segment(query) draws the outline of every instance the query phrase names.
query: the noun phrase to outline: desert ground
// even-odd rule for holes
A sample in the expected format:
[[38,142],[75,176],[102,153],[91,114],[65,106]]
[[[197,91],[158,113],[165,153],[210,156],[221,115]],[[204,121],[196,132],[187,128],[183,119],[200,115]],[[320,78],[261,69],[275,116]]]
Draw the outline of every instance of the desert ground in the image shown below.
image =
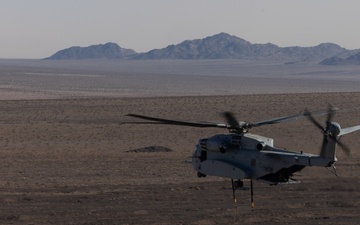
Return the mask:
[[[265,79],[266,72],[277,74],[270,64],[255,72],[247,70],[252,76],[237,75],[229,70],[226,76],[217,76],[221,71],[204,71],[210,75],[181,72],[181,65],[161,67],[165,72],[154,71],[148,76],[144,71],[155,67],[149,62],[140,73],[132,66],[107,69],[106,61],[85,70],[75,63],[57,68],[49,63],[40,62],[40,67],[30,63],[14,63],[0,59],[1,98],[0,117],[0,206],[0,224],[268,224],[358,224],[360,220],[360,148],[359,133],[353,133],[342,137],[341,141],[351,149],[350,157],[338,148],[337,177],[325,168],[307,167],[294,177],[302,182],[298,184],[271,186],[255,181],[254,186],[255,209],[251,209],[249,184],[246,180],[244,188],[236,191],[238,202],[234,205],[230,180],[217,177],[198,178],[189,161],[198,139],[228,131],[220,129],[209,129],[189,127],[121,124],[132,119],[125,114],[133,113],[179,120],[225,122],[219,113],[231,110],[239,120],[251,122],[300,113],[306,108],[310,110],[326,109],[329,103],[341,109],[350,109],[336,114],[334,120],[344,127],[360,124],[360,88],[356,68],[346,68],[314,69]],[[273,138],[275,146],[292,150],[319,154],[322,138],[321,132],[306,119],[254,128],[250,132]],[[167,148],[171,151],[132,151],[148,147],[155,149]],[[308,78],[309,74],[321,74],[316,78]],[[275,69],[280,72],[293,71],[288,68],[282,70]],[[190,66],[201,71],[199,64]],[[319,121],[325,123],[325,117],[318,117]],[[117,77],[116,70],[122,71]],[[340,79],[338,74],[346,74]],[[171,77],[178,83],[173,84]],[[256,81],[264,81],[261,85]]]

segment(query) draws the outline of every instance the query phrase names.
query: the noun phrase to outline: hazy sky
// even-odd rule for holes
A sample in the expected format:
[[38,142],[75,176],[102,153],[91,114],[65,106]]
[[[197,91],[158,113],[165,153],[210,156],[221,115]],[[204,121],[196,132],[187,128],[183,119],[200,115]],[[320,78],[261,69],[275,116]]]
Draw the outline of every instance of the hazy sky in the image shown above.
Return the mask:
[[349,49],[355,49],[360,48],[360,18],[359,14],[360,6],[360,0],[247,0],[100,0],[0,0],[0,58],[43,58],[51,55],[59,50],[73,46],[84,46],[114,42],[125,48],[131,48],[138,52],[145,52],[155,48],[161,48],[187,40],[202,38],[223,32],[237,36],[253,43],[272,43],[282,47],[289,46],[314,46],[324,42],[332,42]]

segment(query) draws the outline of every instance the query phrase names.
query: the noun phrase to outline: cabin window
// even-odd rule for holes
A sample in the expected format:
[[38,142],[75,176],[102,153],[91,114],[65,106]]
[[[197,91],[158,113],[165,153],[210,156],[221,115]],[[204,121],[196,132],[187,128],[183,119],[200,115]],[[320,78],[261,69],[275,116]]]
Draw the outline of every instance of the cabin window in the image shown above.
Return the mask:
[[201,160],[201,162],[206,160],[207,158],[207,151],[201,151],[200,162]]
[[251,158],[250,165],[252,166],[256,166],[256,159],[254,157],[252,160]]

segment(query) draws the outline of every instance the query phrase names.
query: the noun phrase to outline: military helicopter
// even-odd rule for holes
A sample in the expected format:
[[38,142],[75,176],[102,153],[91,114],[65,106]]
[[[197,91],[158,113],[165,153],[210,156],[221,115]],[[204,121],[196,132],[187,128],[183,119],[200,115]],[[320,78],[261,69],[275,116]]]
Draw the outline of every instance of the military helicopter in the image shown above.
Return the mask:
[[[215,127],[228,129],[230,134],[218,134],[207,138],[199,139],[198,143],[192,156],[192,164],[199,178],[208,176],[217,176],[231,179],[234,203],[236,203],[235,189],[243,187],[243,179],[250,179],[251,201],[251,207],[254,208],[253,189],[253,180],[264,182],[272,185],[294,183],[299,183],[299,181],[292,178],[293,174],[301,170],[307,166],[315,166],[332,168],[332,172],[336,175],[336,146],[339,145],[347,154],[351,154],[349,148],[340,141],[340,137],[355,131],[360,130],[360,125],[346,128],[341,128],[339,124],[331,121],[334,115],[339,109],[329,106],[328,110],[311,111],[305,110],[302,113],[253,123],[243,122],[237,120],[231,112],[226,112],[222,113],[227,122],[226,124],[209,122],[194,122],[165,119],[134,114],[128,114],[127,116],[144,120],[144,121],[124,122],[127,124],[160,124],[186,126],[205,128]],[[296,152],[278,148],[273,146],[273,139],[254,134],[249,133],[249,130],[254,127],[296,120],[301,118],[307,118],[323,133],[323,139],[320,154],[318,155],[301,152]],[[322,126],[314,117],[321,115],[327,115],[326,126]]]

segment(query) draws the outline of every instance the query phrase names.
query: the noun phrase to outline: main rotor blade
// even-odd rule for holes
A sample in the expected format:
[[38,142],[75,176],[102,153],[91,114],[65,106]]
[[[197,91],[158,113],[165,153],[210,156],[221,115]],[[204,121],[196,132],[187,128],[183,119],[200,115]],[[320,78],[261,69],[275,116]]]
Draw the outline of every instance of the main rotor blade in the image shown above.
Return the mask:
[[[125,116],[128,116],[142,119],[156,122],[159,122],[155,124],[167,124],[183,126],[202,127],[212,127],[223,128],[227,128],[229,127],[225,124],[221,124],[209,122],[196,122],[182,121],[165,119],[153,117],[145,116],[134,114],[128,114]],[[149,124],[149,122],[134,122],[136,123],[140,123]],[[125,122],[128,123],[132,123],[130,122]]]
[[119,123],[122,125],[125,124],[162,124],[167,125],[164,123],[152,121],[126,121],[124,122]]
[[305,110],[305,112],[303,113],[291,115],[262,121],[253,123],[249,123],[241,122],[237,121],[234,115],[230,112],[224,112],[223,115],[229,124],[216,123],[210,122],[198,122],[182,121],[165,119],[134,114],[129,114],[125,116],[128,116],[151,121],[153,122],[125,122],[121,124],[167,124],[183,126],[202,127],[212,127],[232,129],[242,132],[247,129],[264,125],[273,124],[295,120],[300,119],[307,117],[319,128],[324,131],[324,128],[314,119],[314,115],[318,116],[321,115],[326,115],[333,112],[336,110],[331,110],[331,112],[329,110],[325,111],[324,110],[312,111],[312,112]]
[[305,117],[303,113],[299,114],[298,114],[287,116],[281,117],[268,120],[260,121],[261,122],[250,123],[249,126],[254,127],[256,127],[269,124],[274,124],[278,123],[285,122],[293,120],[296,120],[300,118]]
[[[296,114],[287,116],[281,117],[276,118],[262,121],[254,123],[251,123],[247,126],[252,127],[256,127],[269,124],[273,124],[291,121],[301,119],[308,117],[309,117],[315,120],[313,116],[317,116],[329,114],[327,110],[323,110],[311,111],[311,112],[306,109],[305,108],[305,112],[303,113]],[[318,122],[317,124],[321,126]]]
[[233,128],[239,128],[240,126],[239,122],[238,122],[233,114],[234,113],[228,112],[223,112],[222,114],[225,118],[229,125]]

